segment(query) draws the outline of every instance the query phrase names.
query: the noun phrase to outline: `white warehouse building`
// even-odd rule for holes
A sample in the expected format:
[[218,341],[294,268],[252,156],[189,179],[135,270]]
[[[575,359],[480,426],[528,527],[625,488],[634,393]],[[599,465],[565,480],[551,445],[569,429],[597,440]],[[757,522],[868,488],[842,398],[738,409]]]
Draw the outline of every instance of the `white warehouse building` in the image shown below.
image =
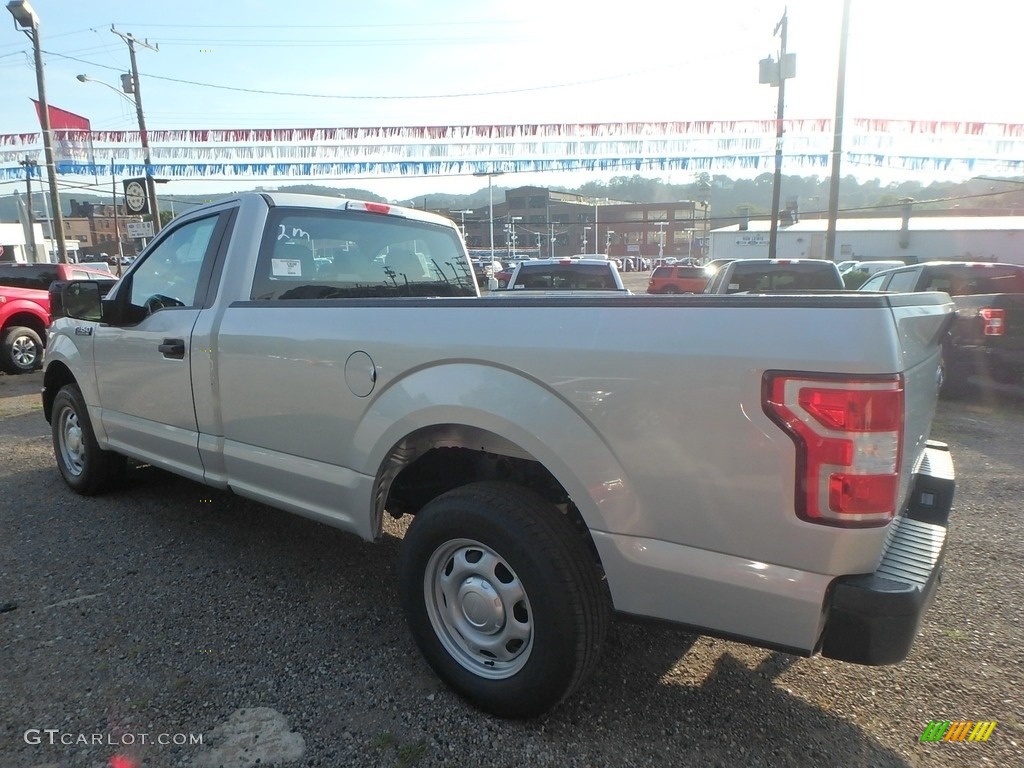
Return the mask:
[[[1024,265],[1024,216],[913,216],[907,217],[837,219],[834,261],[900,260],[910,263],[932,260],[994,261]],[[711,230],[710,258],[767,258],[771,221],[752,221],[746,225],[742,224]],[[828,219],[804,219],[791,224],[784,217],[778,228],[776,254],[778,258],[824,258]]]

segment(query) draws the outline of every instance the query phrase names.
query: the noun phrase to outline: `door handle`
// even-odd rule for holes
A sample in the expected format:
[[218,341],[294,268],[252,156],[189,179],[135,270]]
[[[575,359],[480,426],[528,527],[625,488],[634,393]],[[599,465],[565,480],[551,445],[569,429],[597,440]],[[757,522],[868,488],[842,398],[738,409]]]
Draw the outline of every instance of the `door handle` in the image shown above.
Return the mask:
[[185,345],[184,340],[180,339],[165,338],[158,348],[165,358],[178,359],[183,359],[185,354]]

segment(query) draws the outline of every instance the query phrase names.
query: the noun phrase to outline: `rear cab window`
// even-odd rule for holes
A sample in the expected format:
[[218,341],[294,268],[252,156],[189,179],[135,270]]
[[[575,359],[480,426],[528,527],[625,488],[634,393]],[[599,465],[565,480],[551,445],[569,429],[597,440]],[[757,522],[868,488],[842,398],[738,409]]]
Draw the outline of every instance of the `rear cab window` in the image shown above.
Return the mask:
[[467,261],[456,229],[429,222],[369,212],[278,208],[271,212],[260,250],[250,298],[257,301],[317,300],[351,298],[477,296],[476,281]]
[[730,279],[727,293],[748,292],[810,290],[843,290],[842,282],[834,265],[830,263],[824,265],[808,264],[774,265],[767,267],[760,265],[748,265],[736,264]]
[[514,290],[604,290],[613,291],[619,289],[609,266],[597,264],[587,264],[572,263],[566,264],[522,265],[515,283],[510,287]]
[[931,269],[922,290],[946,292],[951,295],[972,295],[1002,293],[1024,293],[1024,268],[1017,268],[1011,265],[1001,266],[986,266],[958,266],[938,267]]
[[11,265],[0,265],[0,286],[17,288],[41,290],[45,291],[49,289],[50,284],[59,279],[59,274],[55,265]]

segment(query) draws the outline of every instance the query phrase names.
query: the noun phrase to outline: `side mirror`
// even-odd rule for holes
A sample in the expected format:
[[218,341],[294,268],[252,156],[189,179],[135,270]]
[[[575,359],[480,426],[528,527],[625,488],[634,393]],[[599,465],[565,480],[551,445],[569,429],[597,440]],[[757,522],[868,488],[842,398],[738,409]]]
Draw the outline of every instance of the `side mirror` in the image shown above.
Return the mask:
[[60,317],[64,316],[87,321],[100,321],[102,316],[102,296],[104,292],[98,281],[74,281],[70,282],[58,281],[50,285],[49,293],[51,317]]

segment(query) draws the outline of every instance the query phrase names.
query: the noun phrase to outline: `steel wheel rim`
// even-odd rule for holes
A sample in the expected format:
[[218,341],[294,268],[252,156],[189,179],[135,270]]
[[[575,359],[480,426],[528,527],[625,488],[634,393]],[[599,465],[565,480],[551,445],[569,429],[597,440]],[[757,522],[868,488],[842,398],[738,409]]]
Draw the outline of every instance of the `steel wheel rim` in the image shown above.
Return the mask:
[[77,414],[71,407],[66,407],[61,410],[58,423],[58,440],[62,461],[68,472],[75,477],[80,476],[84,470],[86,462],[83,431]]
[[15,363],[20,367],[25,368],[33,366],[37,359],[38,354],[35,342],[29,336],[19,336],[13,340],[11,348],[11,356]]
[[435,633],[449,655],[464,668],[478,676],[494,680],[506,679],[515,675],[525,666],[532,652],[534,632],[532,610],[524,587],[516,574],[503,558],[490,547],[468,538],[447,541],[437,548],[429,559],[424,575],[424,597],[427,613]]

